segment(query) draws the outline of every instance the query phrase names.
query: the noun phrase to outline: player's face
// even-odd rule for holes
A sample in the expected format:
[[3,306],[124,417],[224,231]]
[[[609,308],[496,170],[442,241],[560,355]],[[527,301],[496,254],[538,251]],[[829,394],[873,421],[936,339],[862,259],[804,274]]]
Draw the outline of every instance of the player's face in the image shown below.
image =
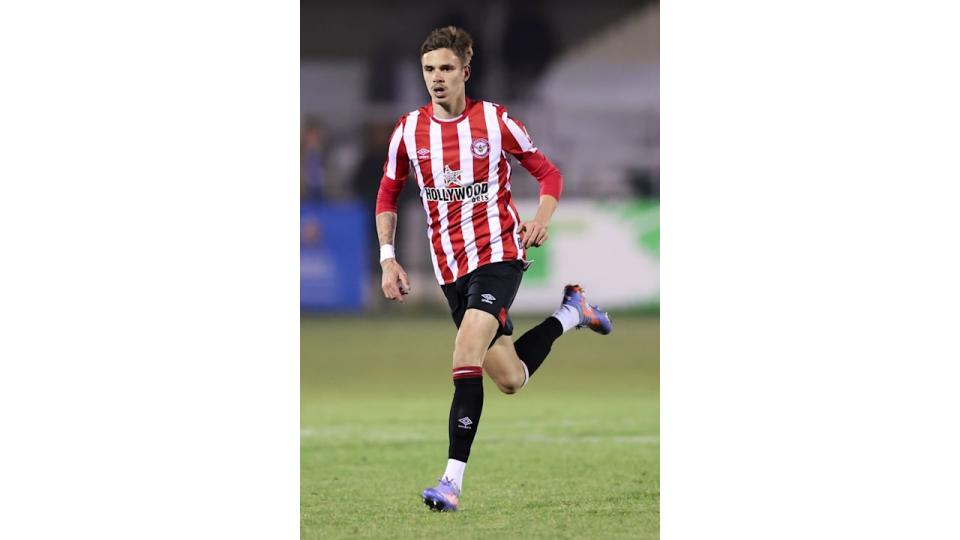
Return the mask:
[[461,61],[451,49],[443,48],[424,53],[421,59],[424,81],[433,101],[437,103],[455,103],[464,93],[465,82],[469,77],[469,68],[462,65]]

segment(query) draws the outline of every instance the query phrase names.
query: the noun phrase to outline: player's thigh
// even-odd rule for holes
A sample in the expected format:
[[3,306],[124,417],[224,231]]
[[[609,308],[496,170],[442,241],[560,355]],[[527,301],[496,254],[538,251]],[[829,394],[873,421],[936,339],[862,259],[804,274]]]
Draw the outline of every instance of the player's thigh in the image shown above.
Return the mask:
[[522,263],[518,261],[507,261],[486,265],[476,270],[467,283],[466,302],[468,309],[475,309],[489,313],[499,321],[499,328],[496,335],[497,339],[503,335],[513,335],[513,326],[508,315],[509,310],[515,297],[522,278]]
[[485,311],[471,308],[466,310],[456,336],[453,362],[455,367],[465,365],[482,365],[487,347],[496,335],[500,324],[496,317]]
[[515,349],[512,338],[508,336],[500,336],[487,351],[483,363],[484,370],[497,385],[500,390],[506,393],[514,393],[522,387],[525,377],[523,367]]

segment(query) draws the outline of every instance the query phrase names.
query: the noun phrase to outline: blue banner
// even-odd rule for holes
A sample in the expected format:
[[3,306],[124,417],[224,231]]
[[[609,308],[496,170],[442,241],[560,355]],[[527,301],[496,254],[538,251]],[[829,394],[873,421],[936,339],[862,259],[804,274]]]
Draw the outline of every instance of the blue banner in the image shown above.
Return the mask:
[[369,226],[373,219],[366,206],[360,203],[301,203],[301,251],[300,264],[301,282],[300,299],[302,312],[319,311],[358,311],[364,308],[364,290],[367,285],[373,243],[369,233]]

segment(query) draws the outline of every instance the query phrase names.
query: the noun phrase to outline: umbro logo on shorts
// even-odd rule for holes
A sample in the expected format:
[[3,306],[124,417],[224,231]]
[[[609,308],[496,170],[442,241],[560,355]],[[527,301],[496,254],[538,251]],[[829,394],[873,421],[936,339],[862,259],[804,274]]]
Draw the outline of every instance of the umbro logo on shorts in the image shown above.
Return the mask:
[[492,304],[496,299],[492,294],[486,293],[481,295],[481,301],[485,303]]
[[463,417],[458,420],[458,422],[462,425],[458,426],[464,429],[471,429],[470,427],[473,423],[473,421],[468,417]]

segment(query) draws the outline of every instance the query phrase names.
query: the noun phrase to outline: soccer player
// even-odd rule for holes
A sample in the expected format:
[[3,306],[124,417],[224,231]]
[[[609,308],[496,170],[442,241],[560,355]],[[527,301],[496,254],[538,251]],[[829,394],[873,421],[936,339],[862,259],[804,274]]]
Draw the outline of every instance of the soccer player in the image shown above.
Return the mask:
[[[561,306],[546,319],[513,342],[513,326],[508,313],[526,268],[525,248],[544,245],[548,237],[548,224],[556,209],[562,189],[562,177],[554,165],[534,146],[523,124],[510,116],[502,105],[466,98],[464,85],[471,75],[472,39],[463,29],[450,26],[432,30],[421,47],[422,74],[431,99],[430,103],[401,117],[392,135],[377,198],[376,223],[381,252],[382,288],[386,298],[403,302],[410,289],[408,277],[396,259],[393,245],[397,222],[397,200],[409,174],[415,177],[427,218],[427,230],[434,270],[458,328],[453,352],[452,373],[454,391],[449,418],[448,464],[437,486],[424,490],[423,501],[434,511],[458,511],[464,471],[480,421],[483,402],[482,374],[485,370],[501,391],[510,395],[523,388],[548,355],[555,340],[570,329],[586,327],[601,334],[609,334],[613,327],[607,314],[588,302],[580,285],[566,285]],[[540,184],[540,203],[534,219],[522,222],[511,198],[509,152]]]

